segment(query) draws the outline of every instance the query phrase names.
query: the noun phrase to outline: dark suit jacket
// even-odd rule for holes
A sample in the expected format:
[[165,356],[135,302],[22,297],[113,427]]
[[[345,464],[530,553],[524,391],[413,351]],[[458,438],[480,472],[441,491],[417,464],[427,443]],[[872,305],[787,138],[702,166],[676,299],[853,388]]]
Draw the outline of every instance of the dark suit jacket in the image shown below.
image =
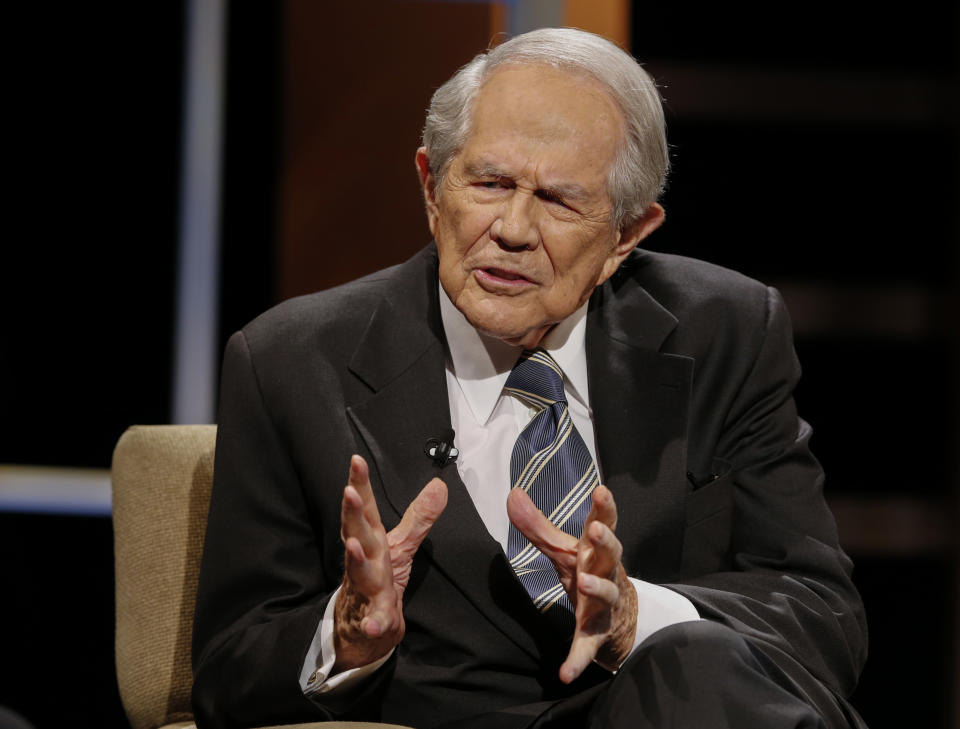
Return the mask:
[[[266,724],[333,718],[378,719],[424,727],[496,708],[554,699],[602,679],[599,668],[569,688],[559,684],[555,674],[567,646],[545,631],[497,543],[489,536],[452,464],[440,469],[423,453],[424,441],[451,429],[444,371],[445,345],[438,304],[436,249],[432,245],[407,262],[342,287],[285,302],[254,321],[230,340],[224,362],[214,485],[197,605],[194,642],[195,708],[201,727]],[[590,299],[586,338],[590,392],[603,475],[617,502],[624,563],[631,576],[666,585],[688,596],[705,619],[723,622],[749,638],[815,702],[840,716],[841,697],[853,689],[865,654],[865,626],[860,602],[821,491],[822,472],[807,447],[811,429],[797,418],[791,394],[799,376],[787,316],[777,292],[732,272],[699,261],[638,251]],[[406,637],[390,660],[360,691],[316,705],[302,696],[298,673],[330,594],[341,582],[340,502],[351,453],[367,458],[382,519],[389,530],[422,486],[437,475],[449,486],[449,503],[416,557],[405,599]]]

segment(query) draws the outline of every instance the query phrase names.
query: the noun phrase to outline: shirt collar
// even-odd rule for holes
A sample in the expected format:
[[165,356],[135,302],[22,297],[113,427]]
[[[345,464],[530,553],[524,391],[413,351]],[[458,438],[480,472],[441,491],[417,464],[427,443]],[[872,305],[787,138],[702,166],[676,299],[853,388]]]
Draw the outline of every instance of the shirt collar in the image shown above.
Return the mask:
[[[478,423],[486,424],[498,401],[510,372],[523,349],[478,332],[454,305],[438,281],[441,316],[448,347],[448,364]],[[551,329],[540,343],[540,347],[548,351],[563,371],[568,392],[589,409],[589,400],[585,348],[585,330],[588,302]]]

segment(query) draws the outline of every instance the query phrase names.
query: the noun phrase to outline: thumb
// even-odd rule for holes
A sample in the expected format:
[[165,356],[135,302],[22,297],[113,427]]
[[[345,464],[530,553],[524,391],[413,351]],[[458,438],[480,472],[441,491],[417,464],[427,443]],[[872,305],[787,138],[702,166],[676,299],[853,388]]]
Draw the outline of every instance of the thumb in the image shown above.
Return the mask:
[[398,547],[405,552],[411,554],[417,550],[437,519],[446,507],[448,496],[447,487],[442,480],[434,478],[425,486],[407,508],[398,526],[387,534],[388,545],[393,549]]
[[565,552],[576,552],[577,539],[565,533],[555,525],[540,511],[526,492],[519,488],[513,488],[508,496],[507,503],[508,517],[514,526],[539,550],[552,559]]

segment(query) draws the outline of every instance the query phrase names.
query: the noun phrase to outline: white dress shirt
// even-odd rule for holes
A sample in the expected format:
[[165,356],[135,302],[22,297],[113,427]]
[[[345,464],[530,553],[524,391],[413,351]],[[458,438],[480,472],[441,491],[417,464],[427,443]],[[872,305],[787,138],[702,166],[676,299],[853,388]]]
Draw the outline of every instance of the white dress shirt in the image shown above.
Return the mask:
[[[518,434],[538,412],[502,390],[523,349],[477,332],[440,287],[441,316],[448,346],[446,375],[451,421],[459,454],[455,466],[487,530],[506,552],[509,528],[506,501],[511,487],[510,458]],[[603,483],[602,465],[597,457],[595,428],[590,407],[585,348],[585,332],[587,303],[548,332],[539,345],[548,351],[564,373],[564,386],[571,418],[593,458]],[[334,664],[333,615],[336,593],[330,600],[301,671],[301,687],[308,696],[350,685],[379,668],[390,654],[369,665],[330,676]],[[633,649],[655,631],[676,623],[700,619],[697,611],[686,597],[664,587],[631,578],[638,597],[638,615]]]

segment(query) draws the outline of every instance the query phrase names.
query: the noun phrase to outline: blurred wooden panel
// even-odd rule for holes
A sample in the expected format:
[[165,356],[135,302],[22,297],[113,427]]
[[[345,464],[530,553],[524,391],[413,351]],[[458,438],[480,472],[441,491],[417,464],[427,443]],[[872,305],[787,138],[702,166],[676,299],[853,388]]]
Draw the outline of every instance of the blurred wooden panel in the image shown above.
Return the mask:
[[324,4],[309,0],[285,0],[284,11],[282,132],[277,273],[277,291],[281,298],[329,287],[406,259],[430,240],[413,161],[430,96],[455,70],[488,46],[491,36],[491,7],[482,3],[439,3],[392,0]]
[[[283,90],[276,290],[280,299],[329,287],[406,259],[429,240],[413,159],[431,93],[458,68],[503,35],[508,7],[499,3],[410,2],[402,0],[371,0],[349,3],[318,3],[311,0],[286,0],[284,6],[282,66]],[[627,0],[567,0],[565,23],[600,33],[629,48],[630,10]]]
[[489,4],[490,20],[490,25],[492,40],[491,45],[496,45],[507,39],[507,31],[509,22],[507,5],[500,2],[493,2]]
[[631,44],[631,3],[627,0],[567,0],[565,17],[566,25],[603,35],[629,51]]

